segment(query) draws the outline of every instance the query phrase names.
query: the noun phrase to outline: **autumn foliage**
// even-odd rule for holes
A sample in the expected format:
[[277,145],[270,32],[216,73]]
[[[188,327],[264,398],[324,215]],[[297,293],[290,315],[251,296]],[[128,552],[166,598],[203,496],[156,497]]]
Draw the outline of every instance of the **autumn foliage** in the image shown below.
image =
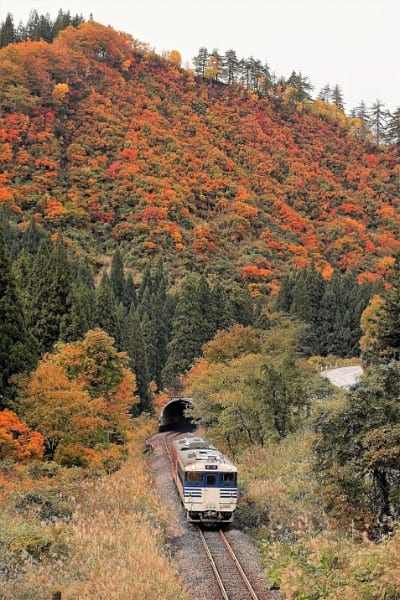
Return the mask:
[[[0,51],[0,202],[8,202],[19,216],[22,228],[33,212],[49,230],[62,226],[67,232],[83,232],[92,239],[100,233],[101,245],[109,238],[127,248],[133,257],[163,253],[176,268],[206,263],[210,271],[231,262],[245,281],[260,284],[273,279],[288,267],[307,268],[313,262],[326,273],[333,268],[381,277],[394,250],[398,247],[399,160],[396,155],[358,137],[353,119],[347,119],[343,112],[321,100],[291,103],[291,87],[266,96],[238,86],[218,84],[211,61],[205,78],[195,77],[192,71],[181,69],[179,52],[172,50],[160,57],[143,42],[92,21],[62,30],[53,42],[23,42],[7,46]],[[73,233],[73,244],[80,251],[81,236]],[[268,267],[260,266],[259,260],[268,261]],[[250,254],[246,263],[242,255]]]
[[44,443],[43,436],[38,432],[31,429],[23,422],[19,419],[15,413],[6,409],[0,412],[0,460],[13,459],[20,462],[24,462],[33,459],[42,459],[44,451]]
[[133,373],[125,367],[126,359],[125,355],[116,351],[110,337],[101,330],[89,331],[83,341],[67,344],[60,344],[55,353],[46,355],[20,391],[20,410],[26,420],[44,441],[47,457],[66,465],[102,467],[113,470],[112,465],[117,465],[121,459],[130,426],[128,411],[138,399],[134,396],[135,380]]

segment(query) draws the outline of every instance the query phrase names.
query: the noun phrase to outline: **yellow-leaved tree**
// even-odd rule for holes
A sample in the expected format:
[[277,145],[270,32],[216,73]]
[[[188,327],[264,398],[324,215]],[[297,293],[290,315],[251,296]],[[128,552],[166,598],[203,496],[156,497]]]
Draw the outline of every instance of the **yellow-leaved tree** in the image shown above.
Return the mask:
[[118,467],[124,454],[124,447],[130,427],[129,411],[138,400],[134,394],[136,386],[134,374],[126,367],[127,361],[126,354],[118,352],[114,346],[112,338],[101,329],[87,332],[84,339],[73,343],[57,345],[54,353],[45,356],[20,390],[19,401],[20,412],[31,427],[42,434],[45,444],[47,457],[67,466],[103,467],[110,471]]

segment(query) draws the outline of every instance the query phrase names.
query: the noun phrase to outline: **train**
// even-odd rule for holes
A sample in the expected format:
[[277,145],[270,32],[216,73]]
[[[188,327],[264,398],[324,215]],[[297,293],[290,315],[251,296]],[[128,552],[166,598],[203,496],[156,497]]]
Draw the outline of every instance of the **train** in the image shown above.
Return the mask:
[[176,439],[171,444],[171,458],[173,478],[179,495],[186,514],[187,521],[194,523],[201,523],[207,525],[215,525],[233,522],[238,498],[237,475],[237,469],[234,464],[212,445],[202,438],[190,436]]

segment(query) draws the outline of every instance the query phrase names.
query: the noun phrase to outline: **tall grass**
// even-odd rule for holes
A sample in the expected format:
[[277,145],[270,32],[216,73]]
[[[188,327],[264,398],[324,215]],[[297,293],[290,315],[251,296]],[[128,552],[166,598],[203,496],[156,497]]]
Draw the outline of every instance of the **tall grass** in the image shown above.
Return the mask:
[[177,570],[168,556],[166,535],[169,517],[157,497],[148,464],[142,453],[145,439],[151,432],[152,425],[142,420],[129,446],[129,457],[120,470],[112,475],[98,480],[82,481],[79,497],[72,521],[64,527],[64,538],[68,554],[56,560],[49,558],[41,561],[27,562],[24,570],[17,578],[9,579],[3,596],[4,600],[44,600],[57,591],[61,592],[63,600],[179,600],[185,597],[178,579]]
[[251,527],[263,560],[271,587],[279,587],[287,600],[400,600],[400,532],[392,538],[378,544],[354,535],[351,529],[343,530],[338,523],[331,521],[325,512],[317,484],[311,468],[313,435],[309,434],[290,435],[279,444],[271,443],[266,448],[252,448],[243,453],[239,463],[240,479],[242,483],[240,518],[245,525]]

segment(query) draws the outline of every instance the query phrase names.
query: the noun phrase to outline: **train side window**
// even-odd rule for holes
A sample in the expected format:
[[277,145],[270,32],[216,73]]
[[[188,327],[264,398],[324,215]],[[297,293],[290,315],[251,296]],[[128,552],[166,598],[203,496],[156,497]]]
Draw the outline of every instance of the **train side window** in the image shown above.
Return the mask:
[[221,473],[221,479],[222,483],[236,483],[237,479],[237,473]]
[[193,471],[189,472],[185,472],[185,481],[189,483],[194,483],[201,484],[202,482],[202,476],[203,476],[202,472],[198,471]]
[[216,484],[216,474],[211,474],[207,473],[206,476],[206,485],[209,486],[215,486]]

